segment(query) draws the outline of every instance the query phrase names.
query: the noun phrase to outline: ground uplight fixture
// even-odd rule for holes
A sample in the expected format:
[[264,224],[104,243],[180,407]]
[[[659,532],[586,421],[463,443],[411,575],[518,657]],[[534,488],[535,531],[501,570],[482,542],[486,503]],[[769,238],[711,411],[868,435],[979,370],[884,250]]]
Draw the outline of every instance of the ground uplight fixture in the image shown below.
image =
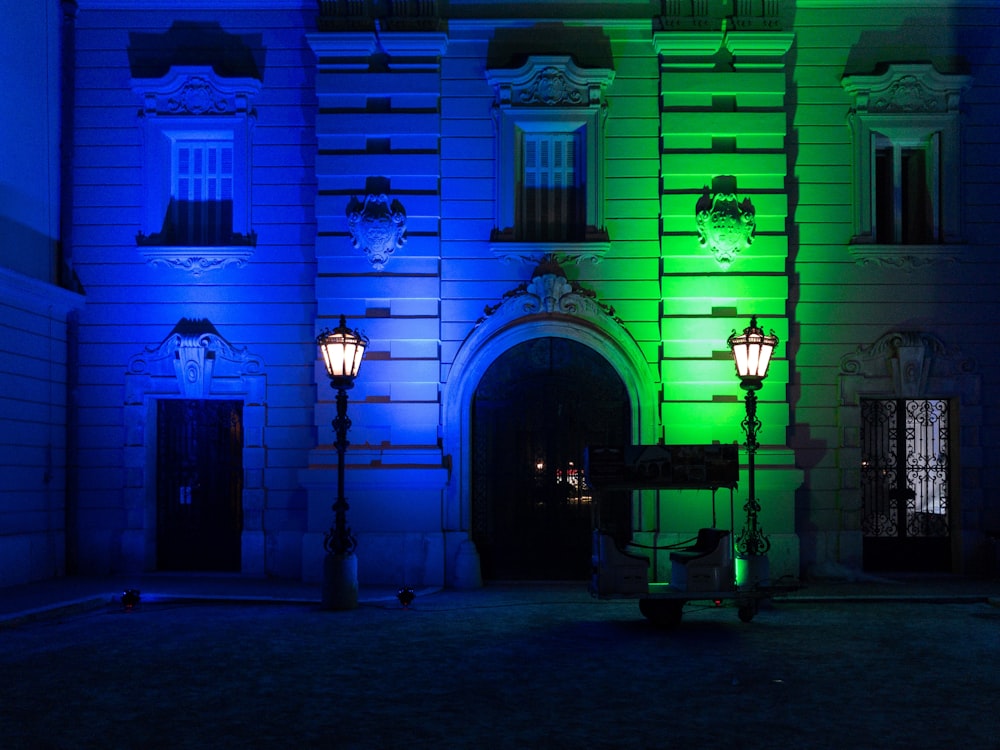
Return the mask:
[[778,343],[778,338],[773,332],[766,334],[758,325],[756,316],[752,316],[749,324],[740,335],[734,330],[727,342],[731,350],[737,373],[741,381],[741,388],[745,390],[746,417],[740,425],[748,437],[745,444],[748,456],[748,500],[744,507],[746,514],[746,523],[736,542],[737,551],[747,557],[767,555],[771,543],[759,526],[758,515],[761,508],[755,487],[755,455],[759,446],[757,435],[762,425],[757,416],[757,392],[762,386],[763,381],[767,374],[772,355]]
[[357,542],[346,522],[346,513],[349,508],[345,495],[345,453],[348,446],[347,434],[352,422],[347,415],[347,390],[353,387],[370,340],[358,331],[348,328],[345,316],[341,315],[339,325],[333,330],[325,329],[316,339],[331,385],[336,391],[336,415],[332,422],[336,437],[335,446],[338,456],[337,497],[333,506],[334,524],[323,540],[326,553],[324,565],[322,608],[338,610],[351,609],[357,607],[357,563],[354,554]]

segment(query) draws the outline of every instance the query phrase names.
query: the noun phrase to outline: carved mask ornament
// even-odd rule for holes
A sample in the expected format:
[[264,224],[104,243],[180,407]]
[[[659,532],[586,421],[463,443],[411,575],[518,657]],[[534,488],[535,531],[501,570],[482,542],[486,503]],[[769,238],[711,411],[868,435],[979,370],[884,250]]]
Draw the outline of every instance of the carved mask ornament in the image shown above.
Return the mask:
[[391,201],[385,194],[376,195],[370,194],[365,197],[363,203],[353,196],[347,207],[348,228],[355,248],[363,250],[374,268],[379,271],[383,269],[390,255],[397,249],[403,247],[406,241],[406,215],[403,206],[396,200]]
[[696,218],[701,245],[709,247],[720,265],[727,268],[738,253],[748,247],[752,242],[755,226],[755,210],[748,197],[740,203],[735,193],[719,193],[713,194],[706,188],[705,193],[699,200],[696,206]]

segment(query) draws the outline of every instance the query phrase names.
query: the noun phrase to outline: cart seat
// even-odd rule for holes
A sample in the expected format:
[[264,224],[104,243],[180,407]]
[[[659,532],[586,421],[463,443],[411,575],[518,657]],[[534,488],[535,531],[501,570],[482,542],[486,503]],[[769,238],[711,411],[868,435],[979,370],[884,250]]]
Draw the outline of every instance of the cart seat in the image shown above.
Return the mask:
[[[694,561],[719,552],[721,541],[727,538],[730,534],[728,530],[712,528],[701,528],[698,533],[695,545],[672,552],[669,556],[670,560],[679,562],[683,564],[689,564]],[[723,547],[728,550],[728,543]]]
[[648,592],[648,571],[651,563],[647,557],[623,551],[610,534],[595,530],[593,537],[592,572],[591,592],[600,596],[615,595],[642,594]]
[[732,586],[732,550],[729,530],[710,528],[701,528],[694,545],[671,553],[669,557],[671,562],[671,586],[680,590],[695,591],[719,591]]

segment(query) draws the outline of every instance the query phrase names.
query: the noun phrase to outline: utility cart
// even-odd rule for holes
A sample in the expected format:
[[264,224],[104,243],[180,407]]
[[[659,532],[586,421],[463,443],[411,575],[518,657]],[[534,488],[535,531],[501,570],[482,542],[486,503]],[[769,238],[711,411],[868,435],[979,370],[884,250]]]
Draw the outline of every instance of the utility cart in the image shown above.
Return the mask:
[[[593,492],[594,522],[590,592],[599,599],[637,599],[641,614],[657,626],[672,627],[680,623],[686,603],[698,601],[736,607],[740,621],[750,622],[757,613],[761,601],[792,588],[770,586],[766,557],[739,557],[734,530],[734,497],[739,471],[738,447],[736,443],[701,445],[640,445],[621,448],[589,447],[586,454],[586,479]],[[627,491],[644,489],[710,490],[712,499],[712,525],[701,528],[696,537],[682,544],[656,547],[637,543],[625,538],[612,520],[618,515],[608,509],[609,498]],[[670,583],[649,582],[650,557],[640,551],[669,555]],[[729,522],[720,524],[716,512],[716,495],[721,490],[729,490]]]

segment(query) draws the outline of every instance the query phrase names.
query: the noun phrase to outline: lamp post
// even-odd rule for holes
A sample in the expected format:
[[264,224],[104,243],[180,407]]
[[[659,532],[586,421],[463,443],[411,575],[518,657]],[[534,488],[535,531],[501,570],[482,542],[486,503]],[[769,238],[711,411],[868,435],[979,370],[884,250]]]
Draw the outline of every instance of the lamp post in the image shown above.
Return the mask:
[[779,340],[773,333],[766,334],[758,325],[756,316],[752,316],[749,326],[740,335],[734,330],[727,342],[731,350],[737,373],[741,380],[741,388],[745,390],[746,416],[741,425],[747,436],[745,445],[748,456],[748,500],[744,507],[746,514],[746,524],[737,539],[736,544],[737,551],[745,558],[757,558],[765,556],[770,548],[770,542],[758,524],[758,514],[761,507],[755,490],[755,454],[759,446],[756,436],[762,424],[757,417],[757,393],[767,373],[772,354]]
[[346,512],[349,508],[344,492],[345,452],[348,445],[347,434],[352,422],[347,415],[347,390],[353,387],[369,341],[362,333],[348,329],[345,316],[341,315],[338,327],[332,330],[326,329],[316,338],[331,385],[336,391],[336,416],[332,422],[336,437],[335,447],[338,455],[337,498],[332,508],[334,512],[334,525],[324,538],[325,555],[322,596],[322,608],[332,610],[345,610],[357,607],[358,590],[357,577],[357,562],[354,553],[357,543],[346,522]]

